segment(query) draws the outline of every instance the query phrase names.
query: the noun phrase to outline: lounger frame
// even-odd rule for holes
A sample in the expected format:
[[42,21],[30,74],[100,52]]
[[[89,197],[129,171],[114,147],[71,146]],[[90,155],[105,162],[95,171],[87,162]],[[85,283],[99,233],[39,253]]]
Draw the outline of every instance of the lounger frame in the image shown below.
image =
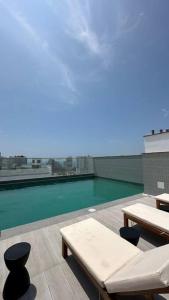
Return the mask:
[[68,249],[70,250],[73,256],[89,278],[98,290],[99,292],[100,298],[104,300],[114,300],[118,299],[118,295],[129,296],[143,295],[147,300],[152,300],[154,299],[154,295],[156,294],[163,293],[161,294],[169,293],[169,287],[165,288],[142,291],[125,292],[113,294],[109,294],[105,288],[102,288],[92,275],[90,273],[87,269],[83,263],[78,257],[75,253],[73,249],[71,247],[64,239],[62,236],[62,255],[64,259],[66,259],[68,255]]
[[154,225],[154,226],[150,224],[145,221],[141,220],[135,216],[133,216],[125,212],[124,213],[124,226],[129,227],[129,220],[130,220],[140,225],[144,228],[160,236],[165,238],[168,242],[169,240],[169,233],[159,228]]
[[156,208],[159,209],[160,209],[160,205],[163,204],[167,205],[168,204],[169,204],[167,201],[163,200],[156,199]]

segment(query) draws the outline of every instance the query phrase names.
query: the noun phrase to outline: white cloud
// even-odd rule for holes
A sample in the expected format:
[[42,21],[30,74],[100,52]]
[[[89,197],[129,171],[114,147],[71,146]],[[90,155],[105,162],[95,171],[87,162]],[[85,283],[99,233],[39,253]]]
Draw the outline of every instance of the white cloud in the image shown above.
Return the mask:
[[123,35],[134,31],[138,28],[142,21],[142,19],[144,16],[144,12],[139,12],[141,13],[132,16],[128,13],[125,10],[124,12],[122,6],[119,10],[119,12],[117,15],[117,33],[116,37],[117,39],[122,37]]
[[73,93],[76,93],[77,91],[75,86],[74,81],[73,75],[68,66],[57,56],[51,51],[49,43],[47,40],[43,39],[36,29],[31,25],[21,11],[15,9],[11,6],[9,5],[5,2],[1,0],[0,2],[6,9],[11,16],[15,19],[18,24],[25,32],[29,37],[33,43],[34,44],[31,43],[32,50],[34,51],[34,46],[38,47],[39,50],[41,50],[48,60],[48,62],[50,62],[56,66],[57,70],[59,70],[61,75],[62,81],[62,85],[67,88]]
[[97,33],[94,29],[92,24],[93,18],[91,7],[91,2],[87,0],[83,1],[77,0],[62,0],[61,4],[52,0],[45,0],[47,4],[51,9],[53,13],[55,13],[58,17],[58,12],[62,5],[63,5],[62,9],[66,14],[64,22],[66,23],[65,29],[65,33],[70,37],[75,40],[79,42],[85,47],[89,54],[99,58],[103,64],[103,66],[107,67],[109,63],[109,58],[110,44],[105,40],[105,36]]
[[[127,11],[124,6],[119,3],[110,4],[110,8],[112,9],[112,17],[114,21],[113,25],[107,24],[105,18],[102,27],[102,31],[98,29],[95,22],[97,18],[95,18],[95,14],[97,14],[94,8],[98,4],[97,0],[94,1],[90,0],[64,0],[60,1],[50,0],[45,0],[46,4],[51,8],[51,10],[56,16],[59,19],[61,13],[64,21],[63,27],[66,34],[73,39],[78,42],[86,49],[86,53],[91,57],[98,58],[100,61],[99,66],[100,64],[101,69],[97,66],[97,70],[107,69],[111,66],[112,67],[118,52],[118,41],[126,34],[136,30],[140,24],[145,12],[140,11],[138,14],[134,15]],[[100,3],[100,10],[98,9],[99,14],[104,16],[104,2]],[[111,28],[108,26],[112,26]]]
[[73,38],[77,40],[83,44],[88,50],[90,53],[99,57],[104,60],[105,60],[107,55],[107,51],[109,46],[105,41],[102,40],[103,36],[99,36],[93,28],[92,25],[92,16],[91,7],[88,0],[84,2],[82,2],[78,0],[66,0],[66,1],[68,8],[69,13],[69,17],[67,21],[67,27],[66,32]]
[[63,72],[67,87],[72,91],[72,92],[77,93],[77,91],[74,84],[73,79],[72,73],[71,72],[66,65],[62,64],[62,72]]
[[[99,58],[106,70],[111,65],[113,64],[115,57],[117,49],[117,43],[119,39],[123,38],[123,36],[129,33],[134,31],[138,28],[141,23],[142,19],[144,15],[144,11],[132,16],[121,6],[114,7],[113,15],[116,20],[114,27],[112,27],[110,31],[98,32],[95,30],[94,23],[94,11],[91,6],[91,0],[82,1],[78,0],[64,0],[67,5],[69,14],[67,20],[67,26],[66,33],[74,39],[79,41],[82,44],[88,49],[89,53]],[[112,35],[109,33],[112,32]]]
[[[114,62],[117,61],[119,53],[118,48],[118,40],[122,38],[124,34],[135,30],[139,25],[144,13],[140,12],[136,17],[132,17],[118,5],[114,7],[113,15],[116,23],[113,28],[109,28],[110,23],[106,24],[106,19],[102,30],[98,31],[95,21],[95,11],[92,6],[93,1],[89,0],[82,1],[80,0],[64,0],[60,1],[52,0],[45,0],[45,3],[51,8],[51,12],[55,13],[58,27],[63,35],[66,34],[63,38],[71,37],[71,39],[79,42],[86,50],[86,55],[84,55],[87,63],[88,57],[98,59],[98,63],[90,64],[89,67],[84,70],[84,72],[73,70],[71,66],[72,62],[65,63],[62,53],[57,52],[50,46],[54,44],[51,43],[44,36],[43,32],[39,32],[36,27],[36,26],[31,23],[27,15],[25,15],[11,3],[9,6],[8,1],[4,0],[0,0],[0,4],[3,5],[11,16],[17,23],[24,32],[23,40],[31,52],[33,53],[43,66],[43,71],[47,66],[47,71],[52,80],[56,79],[56,85],[61,86],[70,91],[71,102],[69,99],[68,103],[77,103],[77,97],[79,93],[77,86],[77,82],[82,81],[94,81],[98,80],[102,77],[103,69],[106,70],[111,67],[113,67]],[[73,48],[72,52],[76,53]],[[97,0],[96,0],[95,5],[97,5]],[[38,77],[41,77],[40,72]],[[101,4],[101,10],[103,4]]]
[[169,115],[169,110],[165,108],[161,109],[164,119],[165,117],[166,119]]

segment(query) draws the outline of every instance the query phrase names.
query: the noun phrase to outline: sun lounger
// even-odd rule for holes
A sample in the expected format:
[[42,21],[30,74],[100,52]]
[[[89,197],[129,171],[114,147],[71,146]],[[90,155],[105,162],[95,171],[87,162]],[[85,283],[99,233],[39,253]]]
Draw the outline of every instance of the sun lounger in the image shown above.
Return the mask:
[[160,207],[160,204],[169,204],[169,194],[165,193],[155,196],[156,202],[156,206],[159,210]]
[[115,299],[117,295],[144,295],[148,299],[153,299],[153,295],[159,293],[169,293],[169,244],[146,252],[145,253],[140,250],[94,219],[90,217],[89,219],[79,222],[61,229],[62,241],[62,254],[65,259],[68,254],[67,252],[68,248],[86,273],[98,289],[102,298],[106,300]]
[[124,214],[124,226],[129,226],[129,222],[128,221],[130,220],[155,233],[169,240],[169,215],[168,213],[149,206],[139,203],[137,204],[131,205],[124,208],[122,210]]

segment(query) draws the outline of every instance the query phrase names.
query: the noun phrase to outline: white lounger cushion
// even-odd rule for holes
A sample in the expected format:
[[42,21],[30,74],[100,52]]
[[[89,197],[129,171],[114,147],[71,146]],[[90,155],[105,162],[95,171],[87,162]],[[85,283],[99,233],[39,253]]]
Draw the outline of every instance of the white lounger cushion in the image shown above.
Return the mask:
[[123,292],[130,291],[138,291],[142,290],[155,289],[164,287],[169,286],[169,243],[167,245],[142,253],[135,258],[122,268],[115,274],[110,277],[105,283],[105,285],[109,293]]
[[169,203],[169,194],[165,193],[155,196],[156,201],[157,200],[161,200],[167,203]]
[[66,242],[68,243],[74,252],[80,259],[85,266],[98,283],[103,287],[105,280],[115,273],[126,264],[133,258],[143,252],[125,240],[103,225],[99,222],[92,218],[89,219],[79,222],[61,229],[61,233]]
[[153,225],[158,228],[165,231],[165,232],[169,232],[169,215],[167,212],[161,211],[155,208],[142,204],[138,203],[130,206],[128,206],[122,209],[123,212],[131,216],[136,217],[140,220],[145,222],[148,224],[153,226]]

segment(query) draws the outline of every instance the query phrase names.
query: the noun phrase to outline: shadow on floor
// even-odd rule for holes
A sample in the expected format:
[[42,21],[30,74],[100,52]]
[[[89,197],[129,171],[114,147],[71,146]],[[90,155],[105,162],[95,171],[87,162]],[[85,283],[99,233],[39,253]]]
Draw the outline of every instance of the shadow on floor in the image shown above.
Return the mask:
[[[122,296],[124,297],[120,296],[115,300],[145,300],[147,299],[143,296],[131,296],[133,297],[129,296]],[[154,298],[154,300],[165,300],[167,299],[162,296],[160,295],[155,295]]]
[[[66,260],[67,263],[82,287],[85,292],[90,300],[99,300],[99,295],[98,291],[92,283],[88,277],[80,266],[76,261],[72,255],[70,255]],[[145,300],[145,297],[143,296],[119,296],[118,295],[117,300]],[[155,300],[166,300],[166,298],[160,295],[156,295],[155,298]]]
[[19,300],[34,300],[35,299],[37,294],[37,290],[35,286],[32,284],[30,284],[30,286],[28,290],[23,296],[18,299]]
[[82,287],[85,292],[90,300],[97,300],[99,299],[99,295],[98,291],[86,275],[82,268],[80,266],[73,257],[72,255],[71,255],[67,257],[66,261],[72,271]]
[[141,234],[140,235],[141,238],[150,243],[156,247],[159,247],[164,245],[168,243],[166,239],[157,235],[158,234],[154,234],[154,233],[149,231],[138,225],[134,225],[133,227],[139,230],[140,230]]

